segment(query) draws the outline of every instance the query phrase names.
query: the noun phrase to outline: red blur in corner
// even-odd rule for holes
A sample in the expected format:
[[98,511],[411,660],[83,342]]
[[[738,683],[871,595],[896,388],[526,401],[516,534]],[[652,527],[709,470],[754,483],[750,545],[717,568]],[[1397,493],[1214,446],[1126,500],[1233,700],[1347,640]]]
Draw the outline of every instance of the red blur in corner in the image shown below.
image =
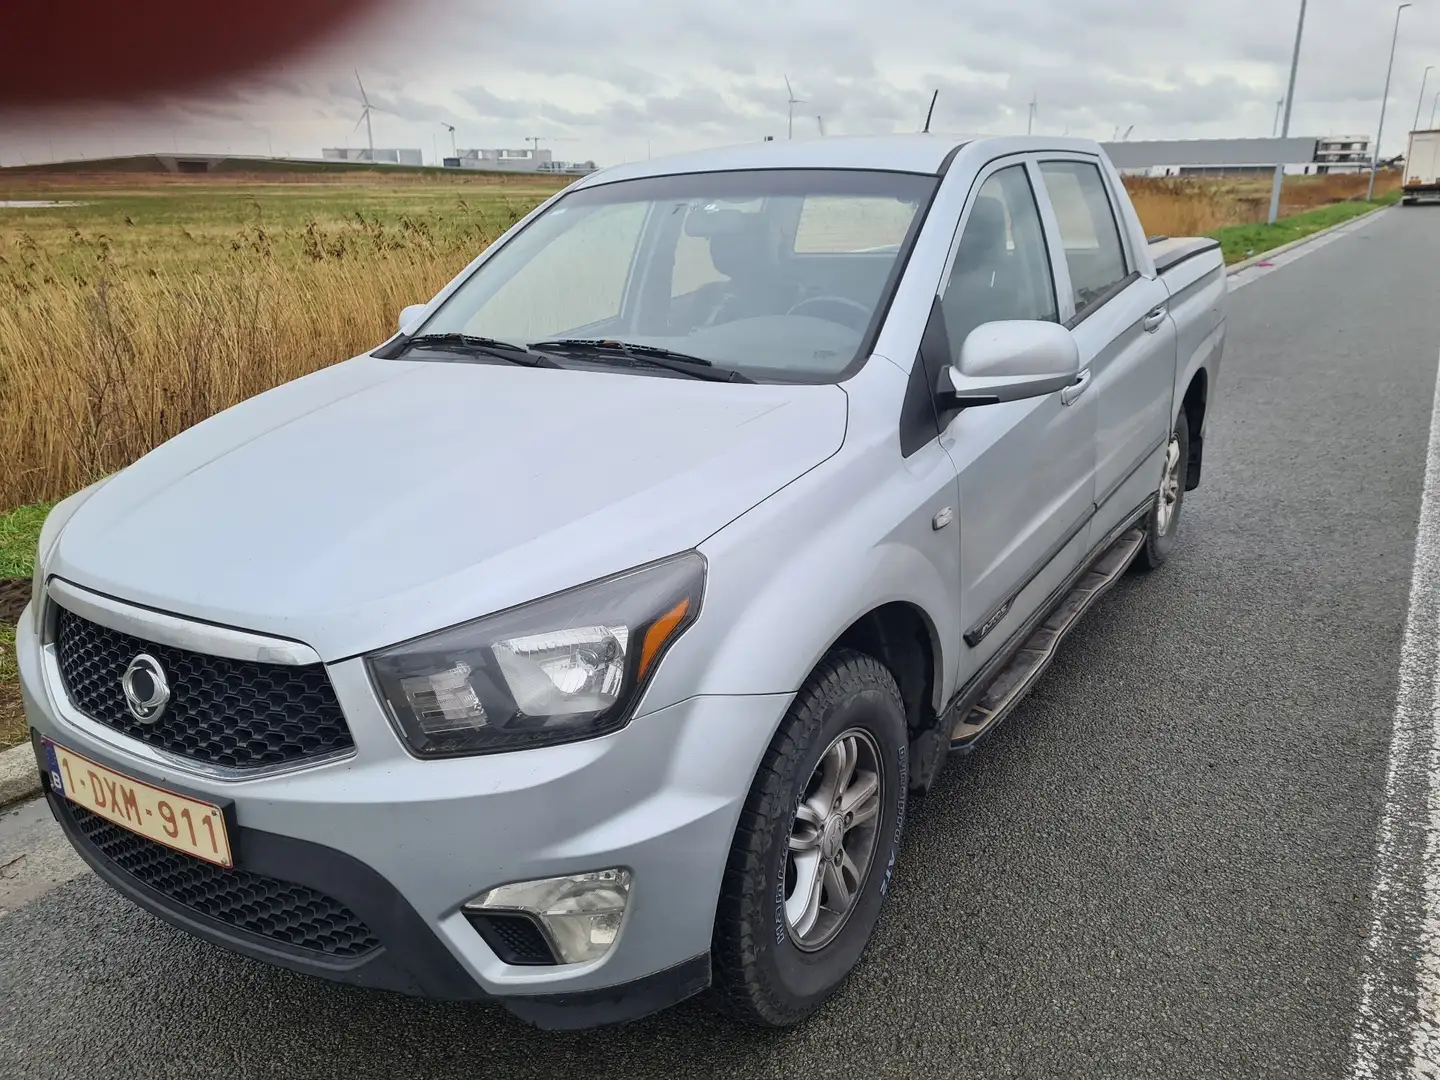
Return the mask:
[[121,101],[200,89],[230,80],[279,61],[338,32],[363,15],[377,9],[385,0],[122,0],[11,0],[3,5],[4,48],[0,50],[0,107],[27,107],[95,101]]

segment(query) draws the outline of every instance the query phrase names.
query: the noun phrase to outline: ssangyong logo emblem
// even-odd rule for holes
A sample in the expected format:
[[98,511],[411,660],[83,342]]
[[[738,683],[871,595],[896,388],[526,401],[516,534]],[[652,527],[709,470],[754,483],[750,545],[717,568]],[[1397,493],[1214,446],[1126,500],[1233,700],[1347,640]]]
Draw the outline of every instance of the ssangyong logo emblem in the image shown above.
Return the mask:
[[138,723],[153,724],[160,719],[171,699],[171,692],[164,670],[158,660],[147,654],[142,653],[133,658],[122,677],[121,684],[129,711]]

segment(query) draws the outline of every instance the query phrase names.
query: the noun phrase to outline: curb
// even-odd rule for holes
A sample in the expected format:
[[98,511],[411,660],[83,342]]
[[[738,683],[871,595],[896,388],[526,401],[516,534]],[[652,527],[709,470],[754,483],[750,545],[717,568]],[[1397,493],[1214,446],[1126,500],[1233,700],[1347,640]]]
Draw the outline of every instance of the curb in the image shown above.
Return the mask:
[[41,784],[32,746],[28,741],[0,753],[0,809],[40,794]]
[[1320,239],[1326,236],[1352,226],[1361,221],[1367,221],[1394,208],[1390,206],[1381,206],[1323,230],[1308,235],[1257,255],[1240,263],[1227,267],[1227,276],[1234,276],[1259,264]]

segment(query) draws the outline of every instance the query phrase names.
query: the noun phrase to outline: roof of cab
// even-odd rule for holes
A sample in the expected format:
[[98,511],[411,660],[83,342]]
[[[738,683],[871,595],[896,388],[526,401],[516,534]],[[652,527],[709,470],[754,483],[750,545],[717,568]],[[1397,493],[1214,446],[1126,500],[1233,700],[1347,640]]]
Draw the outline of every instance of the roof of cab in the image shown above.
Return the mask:
[[871,169],[939,176],[954,153],[972,142],[982,141],[1003,144],[1004,153],[1040,150],[1093,150],[1094,144],[1084,140],[995,136],[964,136],[929,134],[906,134],[853,137],[832,137],[750,143],[658,158],[608,167],[584,176],[571,189],[654,176],[756,169]]

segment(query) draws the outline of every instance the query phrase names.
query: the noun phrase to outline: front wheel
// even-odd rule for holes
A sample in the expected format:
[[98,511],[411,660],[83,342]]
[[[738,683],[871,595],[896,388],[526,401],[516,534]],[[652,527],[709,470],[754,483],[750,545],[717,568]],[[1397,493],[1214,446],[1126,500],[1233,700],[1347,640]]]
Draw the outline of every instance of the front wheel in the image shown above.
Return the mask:
[[873,657],[843,649],[825,659],[800,691],[767,750],[743,810],[723,881],[713,940],[714,1004],[741,1020],[768,1027],[792,1027],[820,1008],[857,964],[874,931],[894,870],[903,828],[908,781],[907,728],[902,699],[892,674]]
[[1173,550],[1176,541],[1184,499],[1189,456],[1188,417],[1182,412],[1176,422],[1166,446],[1155,503],[1149,516],[1146,538],[1136,563],[1143,570],[1155,570],[1164,564]]

